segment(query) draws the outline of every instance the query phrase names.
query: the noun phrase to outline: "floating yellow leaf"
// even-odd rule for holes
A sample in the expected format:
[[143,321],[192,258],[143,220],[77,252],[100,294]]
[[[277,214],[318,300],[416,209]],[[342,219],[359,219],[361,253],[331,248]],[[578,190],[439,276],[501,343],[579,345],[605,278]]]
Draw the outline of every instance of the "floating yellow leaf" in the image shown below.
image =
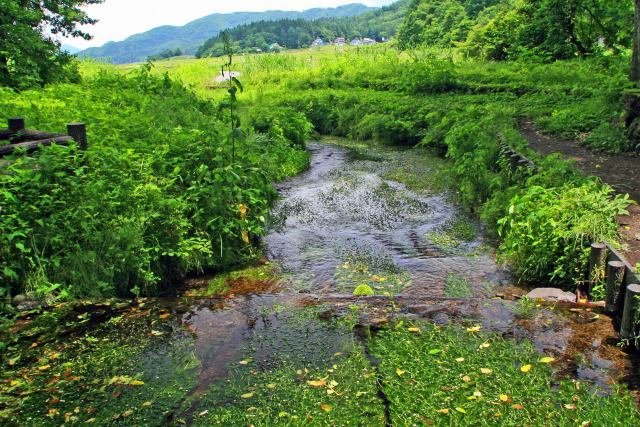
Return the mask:
[[503,394],[499,396],[499,399],[503,402],[509,402],[510,399],[508,395]]
[[556,360],[552,357],[544,357],[539,360],[541,364],[542,363],[547,364],[554,362]]
[[322,410],[326,412],[330,412],[332,408],[331,407],[330,405],[326,404],[322,404],[321,406]]
[[254,393],[247,393],[242,395],[241,394],[241,398],[246,399],[252,398],[254,395]]
[[465,382],[470,382],[471,380],[471,378],[470,377],[465,375],[465,376],[462,377],[462,380]]
[[474,327],[468,328],[467,327],[467,332],[474,333],[479,332],[481,330],[481,326],[479,325]]
[[487,375],[492,374],[493,371],[491,369],[485,368],[481,368],[480,370],[482,374],[483,374]]
[[396,373],[398,376],[402,376],[405,375],[405,371],[402,370],[398,368],[396,369]]
[[307,384],[312,387],[323,387],[326,385],[326,381],[322,380],[315,380],[317,381],[309,380],[311,381],[307,381]]
[[532,365],[528,364],[526,365],[524,365],[520,368],[521,372],[526,373],[530,372]]

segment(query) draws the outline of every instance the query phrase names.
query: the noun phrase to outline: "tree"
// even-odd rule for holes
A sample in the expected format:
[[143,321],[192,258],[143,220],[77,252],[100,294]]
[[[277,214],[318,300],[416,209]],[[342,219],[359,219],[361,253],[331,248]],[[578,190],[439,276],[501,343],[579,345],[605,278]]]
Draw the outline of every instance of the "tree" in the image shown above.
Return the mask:
[[66,66],[70,62],[72,57],[61,50],[61,45],[54,37],[77,37],[88,40],[92,37],[77,26],[96,23],[80,8],[85,5],[102,3],[104,0],[0,0],[0,84],[17,88],[21,88],[69,79],[70,74]]
[[630,79],[636,86],[640,85],[640,0],[635,0],[634,30],[633,33],[633,48],[632,63],[630,75]]

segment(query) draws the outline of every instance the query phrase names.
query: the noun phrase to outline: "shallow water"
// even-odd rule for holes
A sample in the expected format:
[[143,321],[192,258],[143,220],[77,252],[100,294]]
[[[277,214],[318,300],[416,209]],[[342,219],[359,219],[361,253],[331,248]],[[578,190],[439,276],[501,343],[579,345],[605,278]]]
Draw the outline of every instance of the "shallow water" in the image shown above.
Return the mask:
[[394,293],[424,296],[442,296],[445,283],[451,275],[461,276],[469,282],[474,296],[484,296],[487,290],[506,278],[500,272],[492,255],[482,248],[482,238],[479,232],[470,242],[460,242],[455,251],[439,246],[428,238],[428,233],[440,230],[459,217],[460,213],[447,194],[432,194],[410,190],[404,185],[383,177],[389,170],[411,160],[416,154],[414,150],[375,150],[375,160],[354,160],[347,149],[325,144],[313,143],[308,146],[312,155],[311,170],[280,185],[281,200],[274,211],[276,225],[265,240],[267,257],[278,263],[293,279],[293,290],[314,293],[345,292],[352,290],[340,286],[340,270],[346,264],[376,275],[405,275],[401,286],[393,286]]

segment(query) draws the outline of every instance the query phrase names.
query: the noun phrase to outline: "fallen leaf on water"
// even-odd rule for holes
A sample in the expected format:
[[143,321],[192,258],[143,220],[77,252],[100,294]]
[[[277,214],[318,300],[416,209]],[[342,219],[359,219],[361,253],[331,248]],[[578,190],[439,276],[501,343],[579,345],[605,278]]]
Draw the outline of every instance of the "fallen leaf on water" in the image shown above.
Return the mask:
[[321,406],[322,410],[324,410],[326,412],[330,412],[332,408],[331,407],[330,405],[326,404],[322,404]]
[[465,375],[465,376],[462,377],[462,380],[465,382],[470,382],[471,380],[471,378],[470,377]]
[[552,357],[544,357],[539,360],[540,363],[548,364],[553,362],[556,360]]
[[403,376],[405,373],[405,371],[401,370],[398,368],[396,370],[396,374],[399,376]]
[[527,373],[531,370],[532,366],[533,365],[523,365],[520,369],[522,373]]
[[446,409],[441,409],[436,411],[437,413],[444,414],[448,414],[450,412],[449,409],[444,408]]
[[253,397],[254,395],[254,393],[247,393],[240,396],[240,397],[244,399],[248,399]]
[[326,381],[322,380],[318,380],[314,381],[313,380],[309,380],[308,382],[307,380],[307,384],[312,387],[323,387],[326,385]]
[[480,370],[482,374],[483,374],[487,375],[492,374],[493,371],[491,369],[485,368],[481,368]]

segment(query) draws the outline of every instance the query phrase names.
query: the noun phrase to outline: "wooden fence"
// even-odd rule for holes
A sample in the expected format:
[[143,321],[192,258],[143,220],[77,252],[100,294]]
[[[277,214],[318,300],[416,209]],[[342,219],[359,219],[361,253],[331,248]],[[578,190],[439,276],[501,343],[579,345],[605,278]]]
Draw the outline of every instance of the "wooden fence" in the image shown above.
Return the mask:
[[640,276],[632,265],[614,248],[609,243],[592,243],[591,248],[587,281],[591,287],[597,283],[605,283],[606,292],[605,305],[605,312],[620,320],[620,336],[624,339],[631,339],[637,336],[638,326],[635,321],[637,311],[640,307]]
[[39,147],[54,144],[67,144],[72,141],[78,142],[81,149],[86,150],[88,146],[87,139],[86,127],[84,123],[73,123],[67,125],[67,134],[61,134],[44,132],[36,130],[27,130],[25,127],[25,120],[22,118],[12,118],[8,120],[8,129],[0,129],[0,141],[10,141],[10,143],[5,145],[0,145],[0,158],[6,156],[13,154],[16,150],[21,149],[28,153],[34,151]]

